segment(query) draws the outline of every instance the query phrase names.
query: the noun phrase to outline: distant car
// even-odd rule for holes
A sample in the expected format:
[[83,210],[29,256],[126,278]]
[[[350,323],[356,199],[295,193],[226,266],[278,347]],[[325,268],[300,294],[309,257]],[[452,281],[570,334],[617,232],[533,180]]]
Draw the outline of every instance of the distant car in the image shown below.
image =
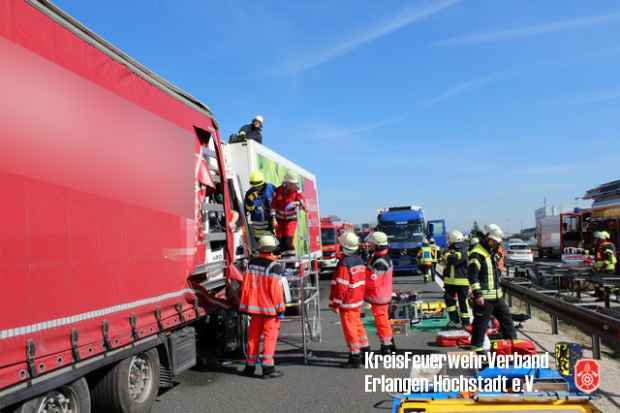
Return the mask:
[[520,240],[511,240],[507,243],[506,252],[506,259],[509,260],[518,261],[533,262],[533,255],[532,251],[527,243]]

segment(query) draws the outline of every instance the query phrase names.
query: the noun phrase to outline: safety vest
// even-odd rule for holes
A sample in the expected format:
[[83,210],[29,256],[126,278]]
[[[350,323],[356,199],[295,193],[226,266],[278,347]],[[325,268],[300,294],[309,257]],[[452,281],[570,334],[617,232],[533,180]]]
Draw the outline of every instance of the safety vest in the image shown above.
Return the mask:
[[468,259],[467,247],[462,243],[455,243],[450,246],[445,256],[446,258],[446,265],[444,271],[444,278],[443,280],[445,285],[464,286],[469,286],[470,284],[467,273]]
[[431,245],[430,247],[432,251],[432,257],[433,263],[437,263],[440,251],[441,248],[437,245]]
[[248,265],[248,268],[244,276],[239,307],[240,311],[246,313],[259,315],[274,316],[285,311],[284,294],[282,283],[283,266],[276,261],[276,256],[265,254],[260,254],[259,256],[251,259]]
[[298,191],[288,191],[283,184],[276,189],[272,203],[272,207],[275,211],[276,218],[281,221],[292,221],[297,219],[297,209],[294,203],[298,202],[305,203],[305,199],[302,193]]
[[250,213],[250,219],[255,230],[264,231],[269,231],[273,213],[271,205],[275,190],[275,188],[271,183],[266,183],[261,188],[252,188],[247,191],[244,202],[246,211]]
[[[500,283],[500,272],[497,267],[496,263],[491,255],[481,244],[477,244],[469,253],[469,267],[474,266],[476,275],[470,278],[470,283],[475,295],[479,291],[485,299],[492,300],[496,300],[502,297],[502,291]],[[473,273],[470,270],[470,275]]]
[[617,262],[614,244],[608,241],[602,241],[599,245],[596,251],[594,268],[598,271],[602,271],[610,273],[614,273]]
[[429,246],[422,246],[418,254],[418,264],[428,266],[432,265],[433,261],[433,251],[431,247]]
[[364,301],[365,290],[366,268],[361,258],[358,254],[346,255],[341,258],[332,276],[329,307],[344,309],[353,309],[361,307]]
[[367,266],[365,296],[365,301],[374,304],[387,304],[391,302],[393,289],[393,265],[388,253],[388,248],[376,251],[370,258]]

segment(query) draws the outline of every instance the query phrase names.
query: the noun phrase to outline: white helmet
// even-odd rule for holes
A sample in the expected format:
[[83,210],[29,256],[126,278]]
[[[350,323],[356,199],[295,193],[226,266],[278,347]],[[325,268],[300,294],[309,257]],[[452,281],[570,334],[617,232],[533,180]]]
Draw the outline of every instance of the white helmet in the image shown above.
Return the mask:
[[473,246],[479,244],[480,241],[478,237],[472,237],[470,240],[470,245]]
[[463,242],[465,238],[463,234],[459,231],[457,230],[453,230],[449,232],[448,237],[449,243],[451,244],[459,242]]
[[379,231],[374,231],[374,232],[370,234],[366,241],[368,243],[371,245],[382,247],[387,247],[388,245],[388,239],[387,235],[383,232]]
[[593,237],[596,239],[604,239],[603,234],[601,231],[596,231],[593,233]]
[[340,235],[338,239],[339,244],[341,245],[345,254],[351,254],[357,252],[359,245],[359,239],[357,235],[351,231],[347,231]]
[[264,123],[264,119],[263,116],[259,115],[256,115],[253,120],[258,121],[262,124]]
[[485,230],[486,234],[489,238],[494,240],[499,243],[501,243],[503,239],[504,235],[504,234],[501,228],[496,224],[489,224],[485,226]]
[[259,250],[262,252],[273,252],[278,246],[278,240],[272,235],[268,234],[260,237],[258,242],[259,246]]
[[284,182],[295,184],[297,185],[298,184],[298,180],[297,176],[290,172],[287,172],[284,178]]

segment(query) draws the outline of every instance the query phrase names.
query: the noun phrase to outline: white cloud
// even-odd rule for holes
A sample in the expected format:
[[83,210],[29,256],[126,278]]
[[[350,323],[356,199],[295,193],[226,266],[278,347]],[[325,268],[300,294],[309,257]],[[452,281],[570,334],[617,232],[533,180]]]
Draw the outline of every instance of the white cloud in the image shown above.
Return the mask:
[[473,44],[485,43],[524,37],[534,36],[542,34],[572,30],[601,24],[620,19],[620,13],[612,13],[612,14],[574,19],[521,28],[493,32],[479,33],[472,33],[454,37],[448,39],[435,42],[435,46],[449,46]]
[[291,73],[301,72],[318,66],[349,53],[354,50],[368,43],[387,35],[413,23],[431,16],[451,6],[460,2],[462,0],[437,0],[425,2],[422,6],[407,7],[395,15],[381,21],[362,32],[357,33],[346,40],[329,47],[318,50],[311,54],[303,55],[298,59],[288,62],[284,68],[284,72]]

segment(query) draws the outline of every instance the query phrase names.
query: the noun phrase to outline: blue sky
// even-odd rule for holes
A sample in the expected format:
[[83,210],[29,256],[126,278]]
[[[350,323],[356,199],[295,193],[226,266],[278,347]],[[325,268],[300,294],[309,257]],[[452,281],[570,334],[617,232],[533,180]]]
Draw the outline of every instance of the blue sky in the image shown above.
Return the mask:
[[357,222],[374,221],[378,207],[413,204],[425,206],[429,218],[447,218],[449,228],[469,229],[473,221],[498,223],[509,231],[533,225],[533,211],[547,198],[548,204],[573,206],[575,197],[603,182],[620,177],[620,1],[555,0],[542,2],[441,0],[431,1],[255,1],[147,0],[94,2],[55,0],[59,6],[147,66],[211,106],[226,137],[256,114],[265,116],[265,143],[318,175],[322,215],[336,214]]

